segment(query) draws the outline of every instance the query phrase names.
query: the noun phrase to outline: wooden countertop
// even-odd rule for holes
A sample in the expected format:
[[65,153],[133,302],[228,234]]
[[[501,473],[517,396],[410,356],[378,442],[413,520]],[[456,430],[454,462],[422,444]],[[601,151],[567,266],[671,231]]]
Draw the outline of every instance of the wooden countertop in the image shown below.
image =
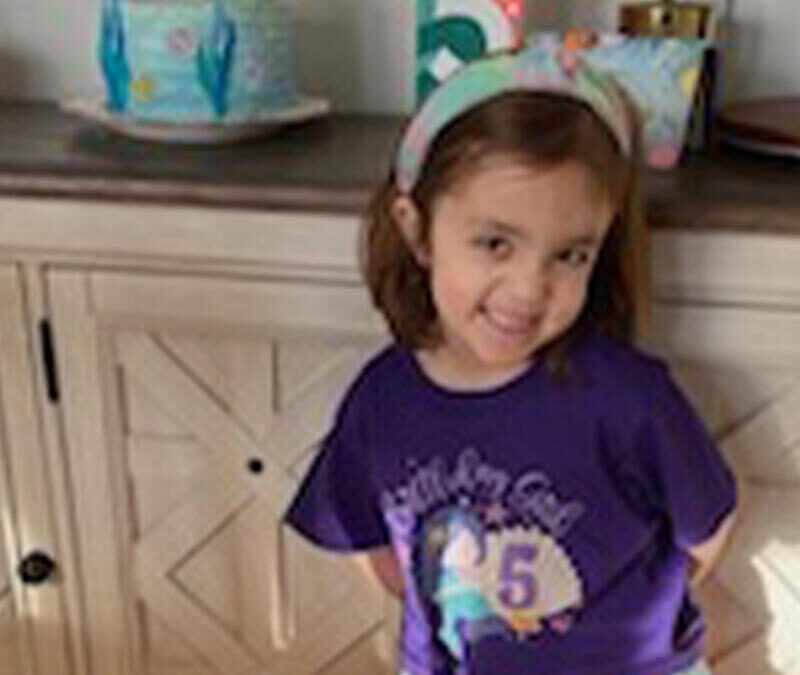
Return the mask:
[[[385,159],[393,146],[403,120],[397,116],[337,115],[288,128],[261,140],[220,147],[182,147],[130,140],[62,112],[49,103],[0,103],[0,195],[42,196],[211,205],[241,208],[360,212],[385,169]],[[761,157],[721,148],[708,154],[689,154],[676,171],[645,173],[645,186],[650,222],[653,228],[763,232],[800,235],[800,160]]]

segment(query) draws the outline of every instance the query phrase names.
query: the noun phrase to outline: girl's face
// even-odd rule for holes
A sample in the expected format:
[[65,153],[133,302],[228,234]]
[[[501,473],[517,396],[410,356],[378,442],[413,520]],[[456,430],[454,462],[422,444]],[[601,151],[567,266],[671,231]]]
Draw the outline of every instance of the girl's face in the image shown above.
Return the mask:
[[[535,352],[564,333],[578,317],[585,302],[590,276],[613,217],[612,206],[589,171],[577,162],[569,161],[553,167],[531,168],[505,155],[484,161],[476,172],[460,181],[433,204],[429,243],[417,250],[417,256],[430,270],[431,290],[444,340],[436,349],[420,354],[422,364],[434,375],[454,385],[469,387],[496,384],[524,370]],[[410,227],[402,228],[413,238]]]

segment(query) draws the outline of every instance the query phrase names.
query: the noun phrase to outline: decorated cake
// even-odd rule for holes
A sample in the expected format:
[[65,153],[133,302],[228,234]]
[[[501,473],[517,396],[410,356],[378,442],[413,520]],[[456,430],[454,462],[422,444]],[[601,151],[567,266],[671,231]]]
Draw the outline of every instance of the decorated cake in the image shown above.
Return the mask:
[[108,110],[145,122],[172,123],[236,123],[257,119],[266,113],[285,109],[295,104],[297,98],[294,77],[289,0],[103,0],[99,47],[99,57],[106,83]]

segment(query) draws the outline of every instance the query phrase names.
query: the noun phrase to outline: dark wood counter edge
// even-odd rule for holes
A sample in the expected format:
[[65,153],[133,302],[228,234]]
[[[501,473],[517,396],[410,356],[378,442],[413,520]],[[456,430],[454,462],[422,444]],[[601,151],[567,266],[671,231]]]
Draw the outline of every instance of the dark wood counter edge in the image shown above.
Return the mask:
[[[369,191],[361,189],[331,189],[291,186],[268,186],[264,187],[202,184],[168,180],[109,179],[101,177],[64,177],[41,175],[20,175],[0,174],[0,197],[43,198],[108,201],[122,203],[209,207],[232,209],[326,212],[360,216],[369,197]],[[800,208],[734,203],[727,206],[715,202],[704,205],[697,203],[684,204],[677,200],[673,203],[652,201],[648,205],[648,221],[652,229],[681,229],[697,231],[720,231],[800,235]]]
[[707,205],[693,203],[685,205],[679,204],[649,204],[647,211],[647,219],[651,230],[688,230],[696,233],[705,232],[721,232],[794,236],[800,236],[800,209],[779,206],[735,204],[723,205],[714,202]]
[[[53,198],[260,210],[268,209],[361,215],[402,124],[402,117],[382,115],[333,115],[318,122],[288,129],[278,137],[266,141],[208,150],[142,144],[119,136],[62,112],[53,104],[0,102],[0,197]],[[800,162],[784,158],[763,157],[717,148],[707,153],[688,153],[680,167],[668,172],[646,172],[644,182],[649,224],[655,229],[800,234]]]
[[340,188],[334,190],[322,188],[291,186],[257,186],[217,185],[165,179],[110,179],[102,177],[64,177],[40,175],[0,175],[0,197],[43,198],[107,201],[119,203],[156,204],[175,206],[203,206],[232,209],[301,211],[324,212],[360,215],[369,198],[369,192],[365,190]]
[[[130,179],[84,176],[57,176],[42,174],[18,174],[0,173],[0,197],[43,198],[108,201],[132,204],[154,204],[256,210],[308,211],[360,216],[370,196],[369,189],[349,188],[328,189],[314,186],[246,185],[213,184],[165,179]],[[706,202],[655,196],[650,198],[647,208],[649,226],[654,230],[669,229],[691,230],[696,232],[709,231],[745,232],[755,234],[773,234],[800,235],[800,206],[750,203],[737,199],[725,205],[718,200]]]

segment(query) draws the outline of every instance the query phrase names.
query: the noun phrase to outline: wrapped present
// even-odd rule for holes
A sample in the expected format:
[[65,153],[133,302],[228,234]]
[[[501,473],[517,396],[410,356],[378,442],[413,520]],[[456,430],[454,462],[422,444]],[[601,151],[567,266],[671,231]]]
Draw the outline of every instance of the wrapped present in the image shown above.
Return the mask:
[[434,88],[463,64],[490,53],[520,46],[523,41],[524,0],[417,0],[417,25],[416,78],[417,102],[421,103]]
[[686,139],[690,116],[701,77],[705,55],[710,46],[707,40],[696,38],[674,38],[632,37],[621,34],[574,32],[565,34],[543,32],[529,35],[526,43],[532,47],[563,45],[565,49],[579,51],[588,65],[614,77],[636,108],[641,119],[644,160],[653,168],[673,168],[678,162]]

